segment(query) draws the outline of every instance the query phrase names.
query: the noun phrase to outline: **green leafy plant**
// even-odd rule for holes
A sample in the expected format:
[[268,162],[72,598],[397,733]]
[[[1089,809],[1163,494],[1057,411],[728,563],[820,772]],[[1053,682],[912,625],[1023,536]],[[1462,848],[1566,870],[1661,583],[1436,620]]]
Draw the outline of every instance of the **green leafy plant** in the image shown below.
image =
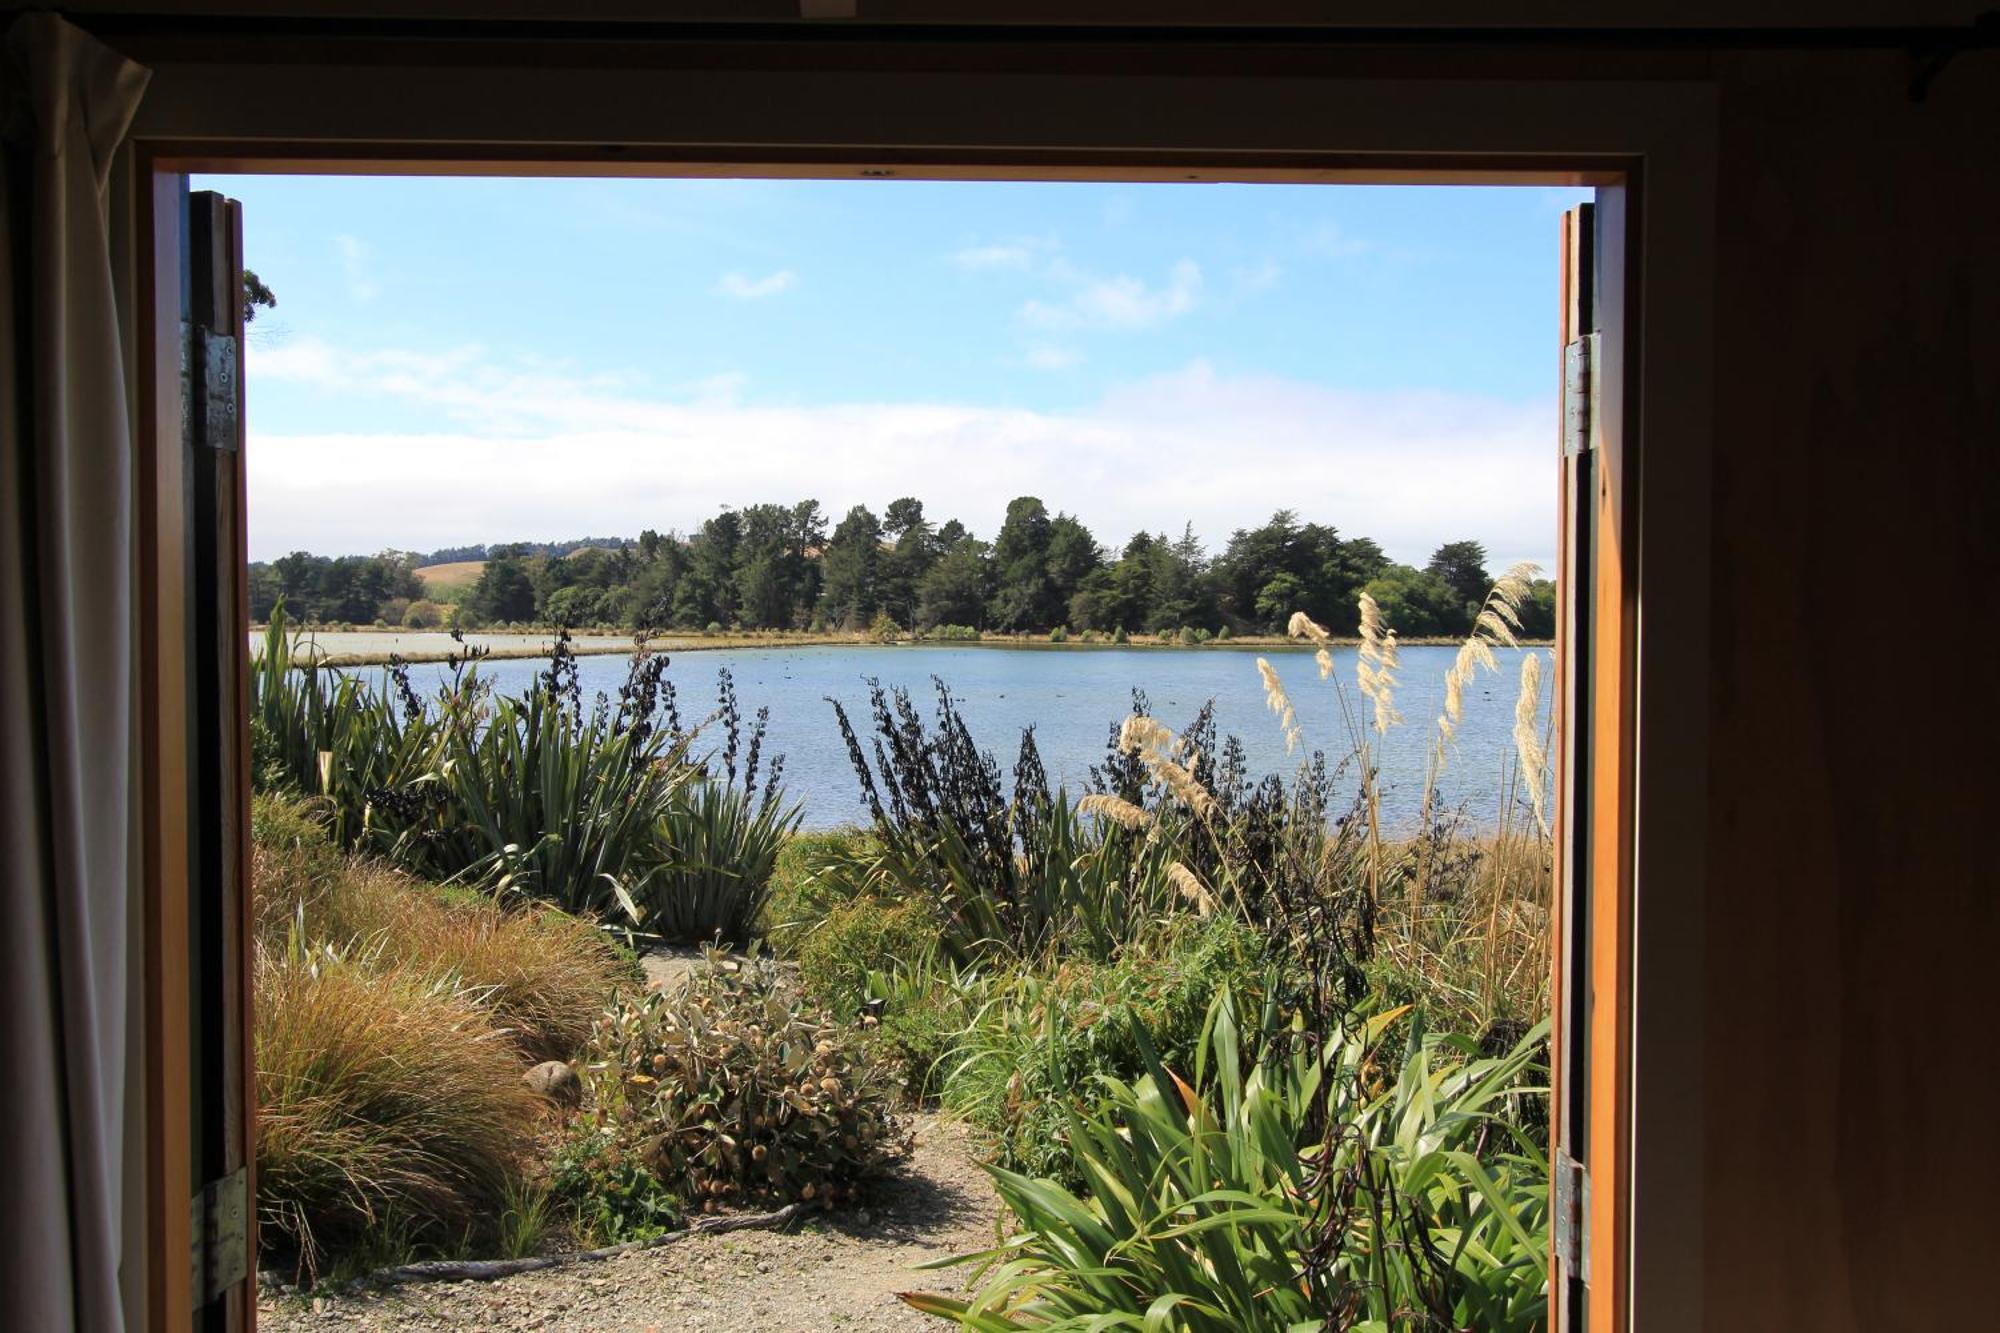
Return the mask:
[[1146,1050],[1158,1050],[1167,1062],[1184,1067],[1196,1058],[1211,1003],[1219,988],[1256,998],[1266,987],[1260,936],[1232,920],[1181,916],[1164,919],[1107,965],[1075,958],[994,979],[940,1070],[940,1094],[945,1105],[995,1136],[995,1159],[1008,1168],[1081,1184],[1066,1142],[1070,1114],[1094,1112],[1105,1094],[1104,1076],[1133,1080],[1147,1071]]
[[653,1238],[682,1224],[686,1212],[681,1199],[636,1156],[622,1149],[615,1135],[596,1125],[577,1123],[558,1149],[550,1168],[549,1193],[566,1208],[581,1241],[594,1245],[608,1245]]
[[1213,1003],[1191,1082],[1148,1055],[1149,1071],[1133,1084],[1106,1078],[1107,1102],[1095,1115],[1071,1114],[1068,1145],[1090,1193],[1080,1196],[1052,1181],[994,1167],[995,1186],[1021,1229],[999,1247],[957,1261],[983,1264],[983,1279],[969,1300],[923,1293],[903,1297],[917,1308],[980,1330],[1158,1328],[1204,1333],[1280,1333],[1329,1327],[1379,1333],[1408,1328],[1530,1330],[1546,1309],[1546,1162],[1502,1113],[1512,1100],[1537,1095],[1523,1084],[1541,1049],[1539,1031],[1502,1058],[1472,1058],[1457,1041],[1412,1030],[1401,1072],[1390,1087],[1381,1087],[1379,1044],[1403,1011],[1356,1019],[1321,1048],[1289,1038],[1267,1009],[1261,1041],[1247,1051],[1227,992]]

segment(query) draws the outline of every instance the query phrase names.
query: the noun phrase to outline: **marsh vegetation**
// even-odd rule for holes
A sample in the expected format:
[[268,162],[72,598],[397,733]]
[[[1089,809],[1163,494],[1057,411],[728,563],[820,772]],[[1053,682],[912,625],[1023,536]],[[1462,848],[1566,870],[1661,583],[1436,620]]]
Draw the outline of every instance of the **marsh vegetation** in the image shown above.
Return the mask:
[[[1547,1273],[1545,1072],[1550,849],[1543,655],[1512,652],[1535,594],[1531,570],[1514,569],[1476,601],[1421,720],[1401,717],[1413,694],[1393,616],[1363,587],[1349,604],[1358,648],[1338,657],[1327,625],[1302,611],[1283,624],[1318,678],[1232,655],[1283,760],[1263,765],[1197,701],[1171,726],[1144,691],[1102,722],[1096,760],[1053,777],[1033,727],[1003,738],[970,719],[946,679],[822,706],[824,746],[843,754],[861,823],[806,831],[766,714],[746,715],[726,669],[711,700],[687,698],[642,645],[614,692],[587,693],[565,644],[521,687],[501,691],[468,654],[431,680],[393,666],[380,682],[294,658],[280,607],[254,671],[253,730],[259,794],[260,1208],[302,1274],[344,1274],[399,1253],[512,1252],[660,1233],[692,1214],[781,1201],[835,1209],[864,1206],[896,1167],[911,1109],[940,1107],[972,1124],[1009,1219],[966,1294],[909,1295],[915,1307],[976,1329],[1086,1327],[1109,1319],[1187,1329],[1538,1327]],[[1470,697],[1498,686],[1517,699],[1490,802],[1472,816],[1450,794]],[[645,992],[631,958],[651,940],[723,946],[685,990]],[[522,1073],[551,1058],[577,1072],[574,1105],[527,1090]]]

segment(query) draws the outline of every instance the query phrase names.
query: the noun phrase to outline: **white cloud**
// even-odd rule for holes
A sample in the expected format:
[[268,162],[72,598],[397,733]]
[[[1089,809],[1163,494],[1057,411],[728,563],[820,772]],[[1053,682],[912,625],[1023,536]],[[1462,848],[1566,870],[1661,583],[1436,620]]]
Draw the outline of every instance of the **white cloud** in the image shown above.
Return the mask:
[[372,302],[379,294],[379,285],[372,276],[369,268],[370,248],[356,236],[341,234],[333,237],[336,250],[340,257],[347,290],[352,299],[360,303]]
[[1193,260],[1183,258],[1173,265],[1164,284],[1156,287],[1128,275],[1086,280],[1063,301],[1030,300],[1021,309],[1022,318],[1031,325],[1044,328],[1079,328],[1145,329],[1157,326],[1192,311],[1199,299],[1203,286],[1201,270]]
[[270,435],[251,428],[252,556],[264,560],[298,547],[328,553],[695,526],[723,505],[814,496],[833,514],[915,493],[938,520],[957,515],[984,536],[995,532],[1009,497],[1029,493],[1077,514],[1107,543],[1120,544],[1137,528],[1178,530],[1187,520],[1217,550],[1234,527],[1258,523],[1280,506],[1380,542],[1396,558],[1420,563],[1439,542],[1470,536],[1486,542],[1496,569],[1521,558],[1550,563],[1555,523],[1549,448],[1555,406],[1452,394],[1346,392],[1270,376],[1221,376],[1202,363],[1120,386],[1082,409],[1045,411],[926,402],[767,406],[742,403],[739,381],[724,378],[649,397],[612,378],[498,366],[472,348],[432,357],[389,351],[354,354],[305,340],[275,350],[251,349],[250,382],[280,377],[439,408],[449,425],[428,433]]
[[987,269],[1007,269],[1028,270],[1035,260],[1035,249],[1027,243],[972,245],[951,254],[951,261],[960,267],[976,270]]
[[1026,364],[1034,369],[1053,371],[1068,369],[1080,363],[1083,358],[1075,349],[1051,344],[1037,344],[1029,348],[1025,355]]
[[1276,261],[1268,258],[1255,265],[1232,269],[1231,277],[1234,294],[1240,297],[1268,291],[1275,287],[1282,275],[1283,270]]
[[734,271],[724,274],[718,282],[718,290],[724,294],[738,299],[757,300],[782,293],[796,286],[796,274],[788,269],[781,269],[760,278],[751,278]]
[[1308,253],[1330,258],[1349,258],[1372,252],[1375,248],[1369,241],[1349,235],[1336,222],[1322,221],[1309,227],[1300,238],[1301,249]]

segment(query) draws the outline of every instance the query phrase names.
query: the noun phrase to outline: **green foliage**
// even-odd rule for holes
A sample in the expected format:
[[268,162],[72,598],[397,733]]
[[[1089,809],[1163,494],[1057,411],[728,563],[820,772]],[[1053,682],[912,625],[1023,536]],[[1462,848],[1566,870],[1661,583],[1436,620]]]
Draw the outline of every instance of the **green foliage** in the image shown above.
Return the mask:
[[594,1247],[652,1238],[681,1225],[686,1211],[681,1199],[633,1154],[622,1149],[616,1136],[606,1129],[580,1121],[573,1124],[550,1165],[549,1193],[566,1208],[581,1241]]
[[891,1110],[900,1089],[852,1029],[783,992],[776,967],[766,959],[725,960],[713,954],[682,992],[670,996],[655,992],[622,1004],[605,1017],[584,1072],[594,1124],[609,1135],[619,1160],[636,1159],[663,1183],[710,1212],[722,1204],[749,1198],[836,1204],[854,1199],[867,1182],[907,1151],[908,1138]]
[[[266,733],[259,772],[282,773],[289,786],[325,799],[332,835],[339,845],[373,852],[426,879],[473,882],[546,899],[573,913],[639,915],[642,901],[675,928],[740,931],[754,918],[779,838],[792,817],[777,796],[775,767],[760,806],[710,791],[713,780],[687,756],[694,736],[657,724],[661,658],[638,655],[618,705],[583,712],[565,639],[537,686],[521,696],[492,696],[471,673],[460,672],[430,701],[421,700],[393,668],[379,691],[294,653],[282,606],[275,609],[251,678],[252,727]],[[730,716],[729,764],[734,765],[735,718]]]
[[788,629],[804,626],[859,630],[879,621],[927,631],[947,624],[1018,633],[1142,631],[1174,638],[1182,627],[1213,632],[1227,621],[1262,632],[1281,632],[1293,611],[1303,611],[1338,635],[1356,633],[1356,596],[1366,587],[1394,609],[1405,636],[1465,634],[1486,588],[1484,548],[1468,540],[1442,545],[1423,570],[1392,563],[1375,542],[1279,510],[1263,526],[1235,531],[1218,557],[1191,530],[1135,533],[1114,555],[1076,518],[1027,495],[1013,499],[992,542],[978,540],[956,519],[934,526],[913,496],[892,500],[881,516],[857,504],[830,530],[817,500],[724,509],[684,537],[647,530],[639,538],[473,547],[432,553],[428,561],[485,560],[477,584],[427,592],[413,576],[417,557],[404,553],[330,560],[301,552],[251,568],[252,616],[260,621],[281,596],[305,622],[418,623],[390,611],[419,598],[465,599],[465,624],[617,625],[637,629]]
[[1048,634],[1049,641],[1053,643],[1062,643],[1068,641],[1069,635],[1066,627],[1059,625],[1050,630]]
[[924,639],[935,641],[978,641],[981,637],[981,631],[968,625],[938,624],[924,630],[922,635]]
[[868,999],[870,974],[903,960],[922,960],[940,948],[940,934],[932,908],[920,898],[891,903],[866,895],[833,907],[829,913],[797,941],[793,951],[806,992],[844,1022],[857,1018]]
[[668,857],[641,880],[635,896],[645,929],[675,943],[748,943],[763,910],[780,850],[801,815],[798,807],[781,805],[768,788],[764,800],[755,799],[754,793],[719,781],[691,783],[668,807],[662,831]]
[[1133,1079],[1145,1071],[1144,1054],[1148,1040],[1170,1065],[1186,1069],[1193,1062],[1207,1011],[1219,988],[1255,997],[1264,991],[1263,939],[1257,932],[1233,921],[1183,916],[1169,919],[1108,964],[1068,959],[1039,972],[1021,972],[994,989],[948,1062],[941,1094],[945,1104],[997,1137],[997,1161],[1013,1169],[1068,1178],[1070,1167],[1065,1141],[1071,1111],[1089,1111],[1101,1096],[1100,1076]]
[[851,900],[859,890],[857,879],[846,867],[866,860],[872,836],[867,830],[847,827],[823,831],[793,831],[783,842],[778,852],[759,927],[766,944],[782,955],[793,955],[802,938],[838,905]]
[[1295,1040],[1243,1044],[1233,1002],[1225,991],[1215,1001],[1188,1081],[1147,1052],[1147,1072],[1134,1082],[1106,1078],[1103,1107],[1067,1117],[1071,1175],[1090,1184],[1082,1197],[1052,1181],[997,1167],[991,1173],[1021,1232],[1002,1247],[964,1259],[985,1264],[985,1279],[967,1301],[932,1294],[905,1297],[915,1307],[981,1330],[1158,1327],[1197,1333],[1288,1333],[1301,1329],[1474,1328],[1504,1333],[1537,1328],[1546,1308],[1546,1163],[1537,1145],[1512,1129],[1503,1112],[1510,1101],[1533,1093],[1522,1085],[1539,1050],[1539,1031],[1503,1058],[1476,1059],[1450,1039],[1412,1033],[1397,1082],[1381,1089],[1377,1048],[1397,1014],[1351,1022],[1320,1053]]
[[923,1101],[940,1096],[948,1070],[993,986],[992,977],[976,968],[952,964],[934,950],[904,958],[884,958],[882,966],[868,970],[863,983],[863,1028],[873,1032],[877,1044],[898,1062],[911,1095]]
[[251,620],[265,622],[279,602],[284,602],[295,620],[311,624],[373,623],[393,601],[407,602],[424,596],[423,584],[416,576],[417,557],[408,552],[387,552],[373,556],[321,557],[297,550],[273,562],[252,563],[248,579]]

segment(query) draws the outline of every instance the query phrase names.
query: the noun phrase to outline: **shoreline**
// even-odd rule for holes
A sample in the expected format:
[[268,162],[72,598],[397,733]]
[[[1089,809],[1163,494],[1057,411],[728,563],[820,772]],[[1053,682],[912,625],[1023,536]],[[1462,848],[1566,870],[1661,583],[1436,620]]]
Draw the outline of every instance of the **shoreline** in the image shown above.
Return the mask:
[[[660,636],[648,639],[647,651],[664,654],[769,648],[952,648],[1034,651],[1102,651],[1107,650],[1312,652],[1317,647],[1280,635],[1251,635],[1186,645],[1165,636],[1133,636],[1125,642],[1067,640],[1058,642],[1018,635],[992,634],[976,639],[901,638],[882,642],[867,635],[773,631],[764,633]],[[320,652],[314,659],[318,665],[338,669],[389,665],[393,659],[409,665],[436,665],[465,655],[465,647]],[[551,655],[553,630],[538,643],[481,644],[482,632],[468,632],[467,648],[486,648],[479,660],[501,661],[545,659]],[[629,655],[636,645],[631,635],[572,632],[571,648],[579,656]],[[1453,637],[1398,638],[1398,647],[1456,646],[1464,640]],[[295,655],[310,654],[320,632],[306,630],[294,634]],[[355,630],[322,632],[337,638],[397,637],[394,631]],[[1357,648],[1361,641],[1355,637],[1334,637],[1329,645],[1336,648]],[[252,627],[252,660],[260,656],[261,628]],[[1553,640],[1522,639],[1522,648],[1553,647]],[[518,639],[545,633],[501,631],[492,637]],[[437,637],[439,631],[412,631],[413,636]]]

